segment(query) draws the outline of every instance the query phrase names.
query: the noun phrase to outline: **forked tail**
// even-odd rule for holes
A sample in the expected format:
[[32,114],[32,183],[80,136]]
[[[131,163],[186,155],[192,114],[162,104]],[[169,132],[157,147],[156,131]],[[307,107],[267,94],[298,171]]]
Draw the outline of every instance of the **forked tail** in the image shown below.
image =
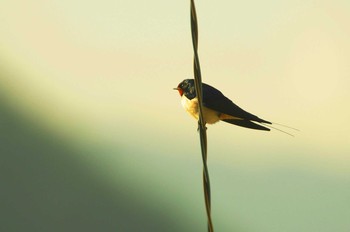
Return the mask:
[[300,131],[299,129],[285,125],[273,122],[272,125],[270,125],[272,124],[268,124],[263,122],[260,124],[262,124],[266,127],[279,131],[288,135],[294,137],[294,134],[290,134],[292,133],[286,131],[273,126],[271,126],[274,125],[276,125],[290,129],[296,131]]

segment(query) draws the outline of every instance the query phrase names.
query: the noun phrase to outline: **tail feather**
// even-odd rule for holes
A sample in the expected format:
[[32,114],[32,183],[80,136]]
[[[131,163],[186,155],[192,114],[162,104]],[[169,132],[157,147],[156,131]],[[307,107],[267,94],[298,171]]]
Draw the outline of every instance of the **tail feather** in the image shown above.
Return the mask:
[[[265,126],[276,130],[286,134],[290,136],[294,137],[294,135],[290,133],[280,129],[273,126],[264,124]],[[284,126],[290,128],[291,129],[297,130],[299,129],[288,127],[290,126]],[[277,124],[280,125],[282,124]],[[285,125],[281,125],[283,126]]]
[[248,120],[230,119],[224,119],[222,121],[239,126],[252,129],[261,130],[270,131],[270,129],[261,125],[260,125]]

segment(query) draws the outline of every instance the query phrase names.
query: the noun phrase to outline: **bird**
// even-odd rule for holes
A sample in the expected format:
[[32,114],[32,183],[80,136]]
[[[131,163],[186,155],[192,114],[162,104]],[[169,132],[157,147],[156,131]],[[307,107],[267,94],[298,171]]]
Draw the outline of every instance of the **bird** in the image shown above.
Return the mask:
[[[205,124],[213,124],[221,121],[242,127],[257,130],[270,131],[270,128],[276,129],[290,135],[292,135],[277,128],[271,126],[273,123],[257,116],[244,110],[234,103],[220,91],[212,86],[202,83],[202,111]],[[181,103],[184,109],[193,117],[198,120],[199,116],[199,105],[195,87],[195,83],[194,79],[186,79],[179,83],[177,87],[173,89],[178,91],[181,97]]]

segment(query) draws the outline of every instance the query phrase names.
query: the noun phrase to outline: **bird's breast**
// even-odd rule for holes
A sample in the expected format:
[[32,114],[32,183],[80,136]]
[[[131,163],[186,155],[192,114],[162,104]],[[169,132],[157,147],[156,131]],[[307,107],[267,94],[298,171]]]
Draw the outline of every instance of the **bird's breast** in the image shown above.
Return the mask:
[[[181,103],[185,110],[196,119],[198,120],[199,114],[199,107],[198,98],[188,99],[184,94],[181,99]],[[203,107],[203,113],[205,122],[209,124],[213,124],[219,121],[220,119],[219,117],[220,113],[211,109],[207,108],[208,107]]]

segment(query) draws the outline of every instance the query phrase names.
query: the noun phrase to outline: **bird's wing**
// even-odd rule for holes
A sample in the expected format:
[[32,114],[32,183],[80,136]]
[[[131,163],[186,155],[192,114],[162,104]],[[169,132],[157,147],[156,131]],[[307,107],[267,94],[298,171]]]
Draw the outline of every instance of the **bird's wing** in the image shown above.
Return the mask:
[[[242,109],[231,101],[231,100],[224,96],[220,91],[213,87],[209,85],[203,83],[202,87],[203,89],[203,106],[225,114],[229,115],[246,120],[250,120],[258,122],[262,122],[271,124],[271,123],[256,116]],[[237,125],[239,124],[235,123],[233,123]],[[231,123],[233,122],[228,122]]]

